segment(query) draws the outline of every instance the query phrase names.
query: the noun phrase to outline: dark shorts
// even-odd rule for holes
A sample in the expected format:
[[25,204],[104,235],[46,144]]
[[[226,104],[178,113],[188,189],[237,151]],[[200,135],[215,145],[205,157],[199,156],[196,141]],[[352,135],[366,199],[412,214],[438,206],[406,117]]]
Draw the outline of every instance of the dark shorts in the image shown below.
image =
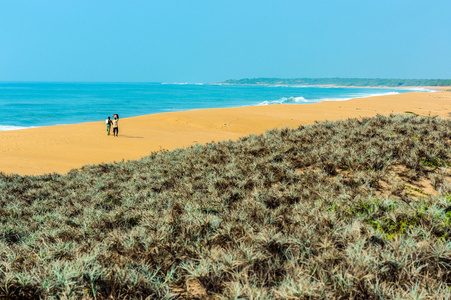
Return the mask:
[[118,127],[114,127],[113,130],[113,134],[118,134]]

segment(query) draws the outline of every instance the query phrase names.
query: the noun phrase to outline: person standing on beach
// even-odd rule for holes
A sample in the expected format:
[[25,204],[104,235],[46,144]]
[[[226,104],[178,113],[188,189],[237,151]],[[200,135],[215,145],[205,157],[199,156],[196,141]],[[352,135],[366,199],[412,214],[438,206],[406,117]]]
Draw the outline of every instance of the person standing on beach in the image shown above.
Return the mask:
[[112,120],[113,132],[113,136],[118,136],[118,119],[116,113],[114,116],[114,119]]
[[109,136],[110,134],[111,127],[112,125],[112,121],[109,115],[108,118],[106,121],[107,127],[107,132]]

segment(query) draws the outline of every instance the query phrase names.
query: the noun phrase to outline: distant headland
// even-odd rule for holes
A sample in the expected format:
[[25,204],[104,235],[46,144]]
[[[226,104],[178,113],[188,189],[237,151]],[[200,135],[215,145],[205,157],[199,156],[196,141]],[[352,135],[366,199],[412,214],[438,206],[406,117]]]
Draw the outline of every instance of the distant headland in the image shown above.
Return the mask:
[[434,87],[446,87],[451,86],[451,79],[393,79],[371,78],[294,78],[290,79],[284,78],[245,78],[241,79],[230,79],[220,84],[231,84],[254,85],[295,85],[318,86],[334,86],[357,87],[419,87],[423,86]]

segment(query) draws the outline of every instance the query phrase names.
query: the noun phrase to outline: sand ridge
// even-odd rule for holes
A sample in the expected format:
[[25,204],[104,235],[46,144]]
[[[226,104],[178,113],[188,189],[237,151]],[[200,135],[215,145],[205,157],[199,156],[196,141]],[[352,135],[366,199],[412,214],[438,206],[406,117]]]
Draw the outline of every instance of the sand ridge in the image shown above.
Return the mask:
[[198,110],[157,114],[121,119],[119,123],[119,137],[107,136],[105,122],[103,121],[70,125],[62,125],[0,132],[0,171],[7,174],[36,175],[55,172],[64,173],[87,164],[93,164],[142,158],[153,152],[191,146],[197,143],[203,144],[213,141],[235,139],[253,133],[262,133],[273,128],[289,127],[294,128],[300,125],[311,124],[317,121],[370,117],[379,114],[403,113],[410,112],[426,116],[439,116],[447,119],[451,111],[451,92],[449,90],[431,93],[417,92],[355,99],[344,101],[328,101],[312,104],[285,104],[262,106]]

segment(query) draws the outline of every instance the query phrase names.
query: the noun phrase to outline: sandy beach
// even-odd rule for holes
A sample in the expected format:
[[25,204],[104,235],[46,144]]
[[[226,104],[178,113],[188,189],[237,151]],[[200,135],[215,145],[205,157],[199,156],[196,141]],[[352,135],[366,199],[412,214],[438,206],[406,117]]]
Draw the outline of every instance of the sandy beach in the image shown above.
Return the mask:
[[168,150],[216,141],[235,139],[253,133],[259,134],[273,128],[288,127],[294,128],[300,125],[310,124],[316,121],[369,117],[379,114],[403,113],[410,112],[426,116],[439,116],[447,119],[451,111],[451,91],[442,91],[431,93],[411,93],[355,99],[344,101],[327,101],[313,104],[275,105],[233,108],[200,110],[157,114],[121,119],[119,123],[119,137],[107,136],[105,121],[77,124],[34,128],[30,129],[0,132],[0,171],[7,174],[36,175],[48,173],[66,173],[73,169],[85,165],[137,159],[159,150]]

